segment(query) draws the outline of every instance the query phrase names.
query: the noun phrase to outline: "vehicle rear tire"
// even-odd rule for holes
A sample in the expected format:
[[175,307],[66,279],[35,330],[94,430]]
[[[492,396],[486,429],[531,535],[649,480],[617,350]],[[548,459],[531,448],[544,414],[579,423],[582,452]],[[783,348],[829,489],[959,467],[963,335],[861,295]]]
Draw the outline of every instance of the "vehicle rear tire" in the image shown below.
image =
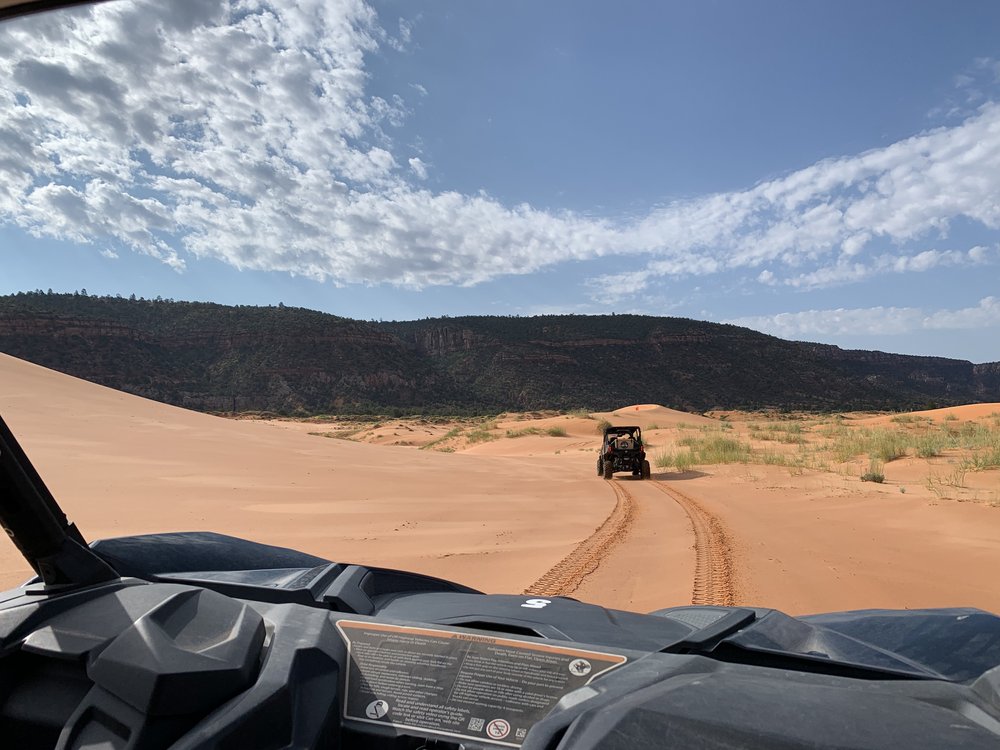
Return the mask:
[[613,473],[613,466],[611,462],[605,461],[603,464],[603,477],[606,481],[612,479]]
[[642,464],[641,478],[648,481],[651,477],[651,469],[650,464],[648,460],[644,460]]
[[599,476],[603,475],[604,470],[603,465],[603,459],[599,458],[597,460],[597,475]]

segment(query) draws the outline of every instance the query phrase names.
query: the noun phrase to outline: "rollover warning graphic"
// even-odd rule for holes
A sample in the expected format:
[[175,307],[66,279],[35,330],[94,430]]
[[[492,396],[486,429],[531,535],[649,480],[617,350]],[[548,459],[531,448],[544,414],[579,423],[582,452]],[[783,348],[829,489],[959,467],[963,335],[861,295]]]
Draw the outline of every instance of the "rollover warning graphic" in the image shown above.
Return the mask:
[[344,718],[470,739],[519,748],[530,727],[546,715],[561,697],[627,661],[622,655],[468,633],[340,619],[336,625],[347,643],[350,659],[346,679]]

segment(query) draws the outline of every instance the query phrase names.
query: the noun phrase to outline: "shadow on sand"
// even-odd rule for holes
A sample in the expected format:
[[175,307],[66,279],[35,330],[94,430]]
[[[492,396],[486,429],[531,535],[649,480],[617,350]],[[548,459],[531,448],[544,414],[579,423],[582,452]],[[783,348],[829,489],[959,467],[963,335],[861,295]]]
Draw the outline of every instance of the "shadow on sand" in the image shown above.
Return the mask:
[[666,472],[652,473],[651,478],[658,481],[666,481],[689,480],[707,476],[704,472],[689,470],[682,472]]

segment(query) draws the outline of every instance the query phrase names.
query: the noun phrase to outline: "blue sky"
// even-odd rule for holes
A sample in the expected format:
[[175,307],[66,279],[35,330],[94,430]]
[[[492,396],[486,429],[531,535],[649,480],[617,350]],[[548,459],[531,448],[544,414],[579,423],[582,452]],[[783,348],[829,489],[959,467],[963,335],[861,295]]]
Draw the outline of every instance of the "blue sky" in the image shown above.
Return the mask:
[[785,2],[611,3],[321,2],[277,3],[180,0],[170,4],[123,2],[5,24],[0,41],[0,292],[38,288],[238,303],[299,305],[362,319],[407,319],[438,315],[634,312],[733,322],[787,338],[978,361],[1000,361],[1000,6],[994,2],[819,3]]

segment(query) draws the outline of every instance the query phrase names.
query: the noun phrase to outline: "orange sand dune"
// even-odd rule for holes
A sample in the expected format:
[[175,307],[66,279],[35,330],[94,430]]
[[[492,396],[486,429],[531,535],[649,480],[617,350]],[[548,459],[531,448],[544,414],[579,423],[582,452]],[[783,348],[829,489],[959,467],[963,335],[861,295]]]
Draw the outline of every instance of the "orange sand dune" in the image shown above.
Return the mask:
[[[970,472],[955,490],[955,457],[908,458],[885,465],[885,484],[861,483],[851,462],[827,471],[766,465],[697,466],[683,473],[654,467],[653,482],[621,476],[610,483],[596,476],[599,419],[640,425],[652,435],[653,452],[678,444],[691,426],[710,427],[720,422],[648,404],[601,414],[530,419],[508,414],[494,422],[447,424],[415,421],[369,425],[346,441],[308,433],[349,433],[352,425],[229,420],[186,411],[126,395],[0,355],[0,409],[71,519],[91,538],[167,530],[206,529],[296,548],[337,560],[404,568],[446,577],[489,591],[571,595],[606,605],[643,611],[683,603],[755,604],[797,613],[868,607],[976,606],[1000,612],[995,570],[1000,569],[1000,470]],[[0,584],[12,585],[29,573],[12,545],[0,544]],[[939,410],[966,419],[990,417],[996,404]],[[727,431],[738,438],[748,430],[741,422]]]
[[[451,455],[325,439],[259,422],[229,420],[192,412],[127,395],[0,355],[0,410],[66,512],[89,539],[170,530],[212,530],[299,549],[337,560],[406,568],[446,577],[492,591],[520,592],[599,525],[614,505],[614,494],[590,475],[590,458],[563,463],[484,456]],[[24,579],[29,571],[12,544],[0,543],[0,584],[10,585]]]
[[900,414],[887,414],[859,419],[856,423],[874,426],[883,425],[900,419],[909,417],[929,420],[940,423],[949,421],[956,422],[974,421],[991,418],[995,415],[1000,416],[1000,403],[982,403],[940,408],[938,409],[917,411]]
[[614,411],[597,415],[606,419],[615,425],[637,425],[645,429],[653,424],[661,427],[672,427],[682,424],[700,426],[718,425],[717,420],[695,414],[683,412],[654,404],[643,404],[623,407]]

